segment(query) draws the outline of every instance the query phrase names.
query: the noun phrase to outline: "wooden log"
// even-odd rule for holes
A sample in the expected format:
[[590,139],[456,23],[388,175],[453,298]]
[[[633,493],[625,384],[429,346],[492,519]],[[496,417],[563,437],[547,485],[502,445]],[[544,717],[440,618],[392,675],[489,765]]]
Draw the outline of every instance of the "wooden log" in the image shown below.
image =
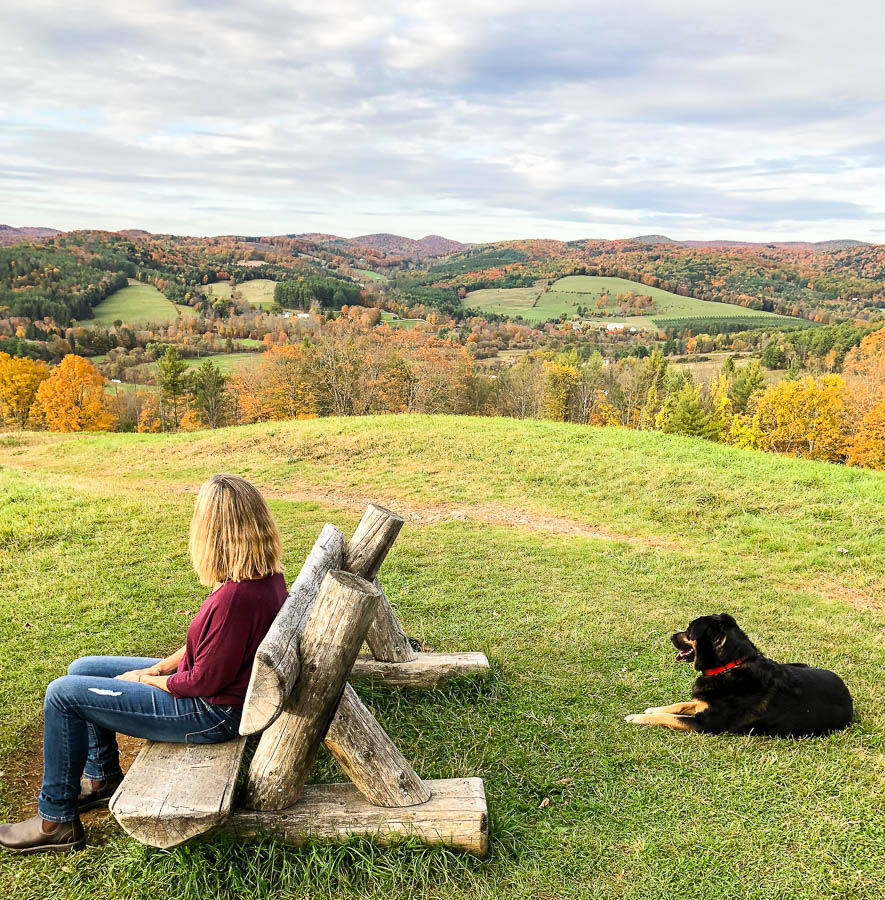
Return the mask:
[[237,838],[275,836],[289,843],[298,844],[320,839],[342,840],[354,835],[369,835],[382,844],[389,844],[402,837],[413,836],[429,844],[453,846],[482,857],[488,853],[488,815],[483,783],[479,777],[427,781],[432,798],[420,805],[403,808],[384,808],[372,805],[362,797],[353,784],[306,784],[297,803],[283,811],[265,812],[236,808],[222,827]]
[[301,674],[280,716],[262,735],[250,766],[244,794],[244,806],[255,809],[283,809],[293,804],[307,778],[314,759],[342,693],[351,668],[380,601],[380,590],[363,578],[341,570],[336,570],[327,574],[305,625],[301,639]]
[[174,847],[211,829],[226,819],[231,811],[235,785],[246,740],[242,737],[222,743],[194,745],[149,741],[142,749],[109,803],[109,809],[123,829],[130,835],[144,844],[160,848]]
[[387,597],[376,578],[375,583],[382,591],[382,596],[376,616],[367,634],[366,641],[375,658],[382,661],[398,663],[408,661],[415,658],[416,654],[400,625]]
[[328,572],[341,567],[346,540],[342,532],[333,525],[326,523],[290,590],[287,599],[257,650],[240,723],[240,733],[244,736],[264,731],[280,714],[300,673],[299,643],[307,618],[319,592],[320,586]]
[[404,523],[404,519],[395,513],[377,504],[370,503],[345,550],[343,568],[370,581],[374,579]]
[[383,686],[402,688],[435,689],[453,678],[471,675],[484,678],[489,672],[489,662],[485,654],[478,652],[455,652],[451,653],[419,653],[412,661],[397,663],[379,661],[368,655],[358,655],[351,672],[351,680],[367,680]]
[[409,763],[358,696],[349,683],[345,688],[324,740],[326,748],[333,754],[349,777],[367,800],[374,805],[386,807],[405,807],[425,802],[430,798],[430,792]]

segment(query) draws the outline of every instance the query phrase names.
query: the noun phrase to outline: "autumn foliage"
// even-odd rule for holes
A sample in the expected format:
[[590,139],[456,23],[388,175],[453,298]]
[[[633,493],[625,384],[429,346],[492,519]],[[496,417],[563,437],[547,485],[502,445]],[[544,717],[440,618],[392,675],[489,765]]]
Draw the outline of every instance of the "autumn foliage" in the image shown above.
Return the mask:
[[39,386],[36,397],[38,409],[49,431],[61,432],[98,431],[108,430],[114,422],[104,391],[104,379],[86,359],[69,353]]
[[45,363],[20,357],[13,357],[6,353],[0,353],[0,421],[3,425],[23,429],[28,425],[40,385],[49,375],[49,370]]

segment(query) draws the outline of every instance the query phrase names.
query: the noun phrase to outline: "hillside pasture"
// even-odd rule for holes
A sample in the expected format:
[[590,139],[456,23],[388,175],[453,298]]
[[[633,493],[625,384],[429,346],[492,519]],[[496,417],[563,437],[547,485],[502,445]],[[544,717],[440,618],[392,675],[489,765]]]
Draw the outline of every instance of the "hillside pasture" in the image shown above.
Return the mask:
[[131,280],[129,286],[109,296],[93,309],[93,321],[108,326],[119,320],[131,325],[151,323],[166,323],[174,321],[187,309],[187,314],[195,314],[190,308],[176,306],[154,286]]
[[[579,306],[590,312],[607,312],[605,317],[588,316],[589,321],[618,322],[643,330],[692,327],[697,332],[718,324],[750,328],[770,325],[777,328],[811,326],[810,322],[728,304],[686,297],[626,279],[595,276],[568,276],[555,281],[547,292],[539,288],[505,289],[490,289],[468,293],[464,305],[486,312],[517,316],[531,322],[540,322],[558,318],[564,313],[569,319],[576,315]],[[617,294],[626,295],[651,296],[655,307],[642,316],[616,316],[618,306]],[[609,301],[602,307],[597,307],[597,301],[606,295]]]
[[352,271],[357,278],[367,281],[383,283],[390,280],[388,276],[382,273],[367,269],[353,268]]
[[541,288],[537,287],[520,288],[485,289],[469,292],[463,300],[465,307],[477,310],[481,312],[515,317],[520,316],[527,321],[543,321],[543,317],[538,319],[533,308],[541,292]]
[[230,282],[220,281],[205,286],[206,295],[211,298],[230,298],[233,290],[239,292],[250,305],[268,310],[273,303],[274,291],[277,282],[269,279],[253,279],[236,284],[233,288]]
[[[43,691],[74,657],[94,653],[165,653],[183,642],[186,625],[205,596],[188,563],[186,545],[195,487],[215,471],[238,471],[265,490],[283,536],[285,571],[290,582],[326,520],[351,532],[370,496],[404,513],[408,522],[378,575],[408,632],[436,649],[484,650],[494,667],[487,683],[462,682],[429,693],[358,687],[381,722],[423,777],[483,776],[490,810],[491,855],[485,861],[408,842],[383,850],[365,840],[292,849],[270,839],[239,845],[220,834],[171,852],[149,851],[125,836],[104,811],[89,814],[86,850],[67,858],[3,857],[0,886],[12,900],[57,897],[145,900],[337,897],[346,900],[554,900],[662,900],[669,897],[814,900],[878,899],[885,862],[881,810],[885,763],[885,614],[880,603],[885,584],[885,476],[654,433],[533,421],[427,416],[385,416],[281,423],[172,435],[24,433],[0,438],[0,536],[0,769],[0,819],[32,811]],[[701,613],[730,611],[770,656],[834,668],[845,678],[855,697],[856,721],[847,731],[829,737],[786,740],[731,735],[707,736],[626,725],[624,715],[687,697],[695,673],[674,661],[668,635]],[[320,753],[313,780],[344,780],[330,756]]]
[[382,323],[391,327],[409,330],[420,326],[429,329],[430,326],[426,319],[418,318],[403,318],[386,310],[381,310],[381,317]]

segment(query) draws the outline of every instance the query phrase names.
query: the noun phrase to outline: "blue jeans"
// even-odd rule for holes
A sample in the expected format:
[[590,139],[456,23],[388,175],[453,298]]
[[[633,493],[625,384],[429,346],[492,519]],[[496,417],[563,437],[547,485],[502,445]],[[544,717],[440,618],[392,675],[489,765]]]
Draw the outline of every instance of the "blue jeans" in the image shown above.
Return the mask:
[[135,669],[148,668],[161,660],[153,658],[91,656],[78,659],[69,666],[68,674],[52,681],[46,691],[44,707],[44,764],[42,790],[38,802],[40,817],[53,822],[67,822],[77,818],[77,800],[82,774],[94,780],[103,780],[121,774],[116,733],[157,741],[203,744],[226,741],[238,736],[241,707],[212,705],[200,698],[179,699],[159,688],[143,683],[115,680],[114,676]]

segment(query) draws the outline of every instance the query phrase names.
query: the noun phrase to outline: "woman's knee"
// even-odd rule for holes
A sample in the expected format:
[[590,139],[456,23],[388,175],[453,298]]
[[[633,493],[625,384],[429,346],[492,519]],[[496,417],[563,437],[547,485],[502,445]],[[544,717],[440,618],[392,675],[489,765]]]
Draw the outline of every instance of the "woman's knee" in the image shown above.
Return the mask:
[[85,656],[75,660],[68,666],[67,675],[92,675],[96,674],[96,664],[103,657],[93,656]]
[[57,678],[50,682],[46,690],[44,702],[44,708],[48,706],[56,706],[64,703],[70,696],[74,687],[76,676],[65,675]]

